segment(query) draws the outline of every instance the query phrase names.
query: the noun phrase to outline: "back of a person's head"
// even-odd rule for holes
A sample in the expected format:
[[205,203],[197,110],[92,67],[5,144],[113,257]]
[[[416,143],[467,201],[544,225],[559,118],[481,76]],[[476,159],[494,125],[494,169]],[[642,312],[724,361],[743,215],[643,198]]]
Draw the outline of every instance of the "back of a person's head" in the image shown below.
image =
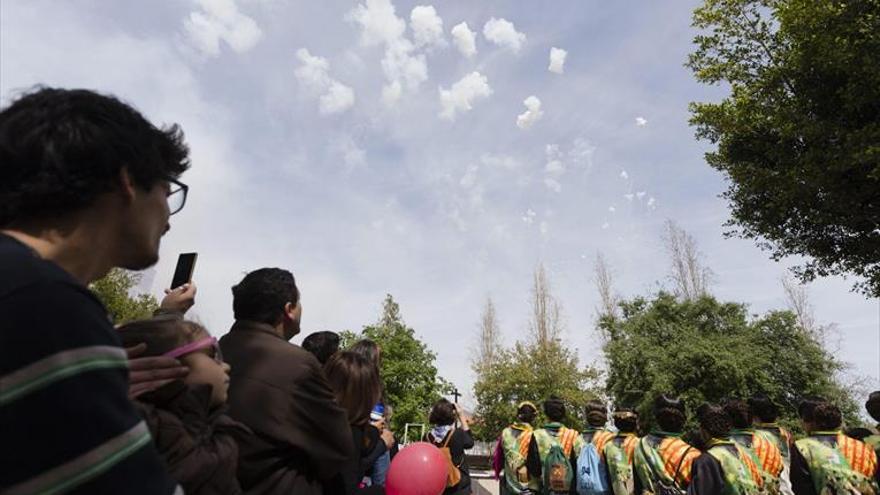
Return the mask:
[[585,407],[585,412],[587,423],[590,426],[599,428],[605,426],[607,422],[607,409],[605,403],[599,400],[589,400]]
[[311,334],[304,339],[302,343],[303,348],[315,356],[322,365],[326,363],[330,357],[338,351],[339,347],[340,339],[339,335],[331,331],[319,331]]
[[351,346],[349,350],[362,356],[378,367],[380,366],[380,352],[378,344],[369,339],[362,339]]
[[50,219],[92,206],[100,195],[111,192],[119,187],[121,169],[125,169],[136,187],[147,191],[160,181],[178,177],[189,167],[188,150],[179,126],[157,129],[132,107],[113,97],[82,89],[39,88],[18,98],[0,112],[0,228],[32,220]]
[[371,411],[380,398],[381,389],[378,374],[375,367],[360,355],[347,351],[342,351],[331,356],[324,367],[324,371],[338,402],[347,412],[349,423],[353,425],[362,425],[368,422]]
[[842,415],[840,409],[835,405],[829,402],[825,402],[816,405],[812,412],[812,418],[811,422],[817,431],[832,431],[837,430],[841,427],[842,421]]
[[660,429],[667,432],[674,433],[682,433],[686,420],[686,409],[684,403],[680,399],[664,395],[660,395],[655,398],[653,407],[654,415]]
[[758,393],[751,396],[748,401],[750,410],[754,418],[759,421],[765,423],[774,423],[778,417],[778,409],[771,399],[765,394]]
[[729,417],[725,411],[721,406],[706,403],[702,405],[697,409],[696,413],[698,421],[702,429],[710,436],[714,438],[720,438],[728,436],[731,428],[731,423]]
[[562,421],[566,415],[566,410],[564,402],[561,398],[552,396],[544,402],[543,407],[544,413],[550,421],[557,422]]
[[862,427],[854,427],[848,429],[844,432],[846,436],[860,441],[864,441],[864,439],[875,434],[872,430]]
[[439,426],[451,425],[455,422],[456,414],[455,405],[446,399],[445,398],[441,398],[434,403],[429,414],[429,423]]
[[527,401],[523,401],[518,407],[517,412],[517,418],[520,422],[527,423],[532,423],[536,418],[538,412],[536,406],[532,403]]
[[236,320],[244,320],[274,325],[278,324],[282,319],[282,314],[287,303],[296,304],[299,300],[299,291],[296,285],[294,277],[291,272],[278,268],[261,268],[247,274],[240,283],[232,287],[234,316]]
[[635,411],[629,408],[618,408],[612,415],[615,427],[621,432],[626,433],[635,433],[638,428],[638,424],[639,416]]
[[751,427],[752,420],[749,406],[745,401],[738,398],[730,398],[725,401],[723,406],[725,411],[730,419],[733,428],[738,429],[745,429]]
[[118,335],[124,347],[132,347],[142,343],[147,346],[143,356],[160,356],[174,349],[193,341],[198,334],[208,332],[202,326],[195,322],[174,318],[161,317],[151,319],[139,320],[123,324],[117,328]]
[[875,421],[880,422],[880,391],[875,391],[870,394],[868,399],[865,405],[868,413]]
[[801,419],[806,422],[813,422],[815,409],[818,405],[829,402],[825,399],[817,396],[809,396],[802,399],[798,406],[798,414]]

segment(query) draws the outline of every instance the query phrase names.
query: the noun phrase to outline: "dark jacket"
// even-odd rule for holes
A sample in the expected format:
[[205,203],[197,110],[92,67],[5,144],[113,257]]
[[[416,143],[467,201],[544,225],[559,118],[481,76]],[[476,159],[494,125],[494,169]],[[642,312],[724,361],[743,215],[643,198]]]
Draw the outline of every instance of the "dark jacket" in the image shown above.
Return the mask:
[[359,488],[360,483],[378,458],[388,450],[377,429],[370,425],[351,426],[351,433],[356,452],[343,464],[341,472],[329,483],[325,487],[325,493],[332,494],[348,494],[371,495],[384,493],[384,488],[379,486]]
[[322,485],[336,476],[353,453],[352,437],[345,410],[338,406],[320,365],[312,354],[278,336],[270,325],[238,320],[220,342],[224,360],[231,365],[229,396],[230,415],[253,430],[253,435],[240,438],[239,481],[247,494],[325,494]]
[[211,410],[210,403],[212,390],[210,386],[189,386],[180,381],[176,381],[141,396],[134,402],[148,425],[154,442],[172,477],[178,481],[187,494],[241,494],[241,489],[235,475],[239,452],[234,436],[245,436],[250,433],[248,429],[225,415],[222,407]]
[[[469,430],[463,430],[459,428],[455,428],[447,434],[447,438],[451,435],[447,446],[450,450],[452,461],[459,469],[461,473],[461,480],[455,486],[446,488],[443,493],[445,495],[462,495],[471,493],[471,482],[469,474],[469,468],[466,461],[465,450],[470,449],[474,447],[474,438]],[[439,447],[445,443],[446,439],[434,439],[430,432],[425,435],[425,441]]]

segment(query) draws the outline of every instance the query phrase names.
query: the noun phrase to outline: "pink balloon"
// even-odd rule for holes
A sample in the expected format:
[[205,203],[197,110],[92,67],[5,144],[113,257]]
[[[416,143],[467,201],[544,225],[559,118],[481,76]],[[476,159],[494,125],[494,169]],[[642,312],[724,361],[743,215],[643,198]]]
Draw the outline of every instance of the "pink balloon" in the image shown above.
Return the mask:
[[440,495],[446,487],[447,475],[447,465],[446,460],[438,448],[426,442],[419,442],[410,444],[401,450],[394,458],[390,466],[386,480],[386,495]]

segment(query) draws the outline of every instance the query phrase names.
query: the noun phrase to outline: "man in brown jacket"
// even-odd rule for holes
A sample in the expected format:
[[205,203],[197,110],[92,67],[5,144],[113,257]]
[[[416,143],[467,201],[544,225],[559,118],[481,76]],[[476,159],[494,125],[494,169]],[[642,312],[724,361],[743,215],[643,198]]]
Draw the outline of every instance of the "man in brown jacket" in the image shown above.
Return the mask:
[[353,451],[352,438],[345,410],[338,406],[320,365],[313,355],[287,341],[299,332],[302,308],[293,275],[288,271],[276,268],[263,268],[250,273],[233,289],[235,325],[220,341],[224,360],[231,365],[229,396],[230,416],[248,426],[255,434],[238,438],[240,453],[238,476],[243,489],[250,494],[324,494],[322,485],[339,472]]

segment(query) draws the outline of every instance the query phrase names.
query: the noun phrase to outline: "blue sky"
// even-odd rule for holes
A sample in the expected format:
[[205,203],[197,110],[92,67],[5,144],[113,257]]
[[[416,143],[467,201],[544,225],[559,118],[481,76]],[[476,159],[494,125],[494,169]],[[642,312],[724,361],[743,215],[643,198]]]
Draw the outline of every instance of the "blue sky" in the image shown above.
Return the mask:
[[[385,292],[396,296],[406,320],[437,354],[441,373],[465,391],[473,382],[468,363],[485,297],[494,298],[505,341],[525,337],[531,272],[544,262],[564,311],[567,339],[587,364],[601,358],[592,329],[597,298],[591,278],[593,257],[601,250],[615,271],[617,291],[624,296],[647,294],[667,283],[668,264],[660,238],[665,220],[673,219],[693,235],[715,275],[712,290],[720,299],[747,302],[753,314],[785,306],[781,283],[787,265],[773,262],[750,242],[722,238],[727,208],[718,196],[725,188],[724,178],[702,162],[707,145],[696,141],[687,122],[689,101],[721,98],[722,89],[699,86],[683,66],[693,34],[688,22],[695,2],[499,1],[425,3],[381,0],[298,2],[274,0],[131,2],[8,0],[0,3],[0,93],[4,101],[34,84],[92,88],[124,97],[157,123],[181,123],[192,149],[193,168],[182,179],[192,187],[188,205],[172,222],[159,265],[147,273],[144,285],[158,295],[170,279],[177,252],[198,251],[199,299],[193,314],[219,336],[231,325],[231,287],[248,269],[278,265],[293,270],[303,291],[304,331],[356,329],[377,319]],[[857,375],[869,376],[878,387],[878,302],[850,292],[851,281],[831,277],[809,285],[818,321],[837,324],[830,343]],[[565,63],[549,71],[553,47],[566,50]]]

